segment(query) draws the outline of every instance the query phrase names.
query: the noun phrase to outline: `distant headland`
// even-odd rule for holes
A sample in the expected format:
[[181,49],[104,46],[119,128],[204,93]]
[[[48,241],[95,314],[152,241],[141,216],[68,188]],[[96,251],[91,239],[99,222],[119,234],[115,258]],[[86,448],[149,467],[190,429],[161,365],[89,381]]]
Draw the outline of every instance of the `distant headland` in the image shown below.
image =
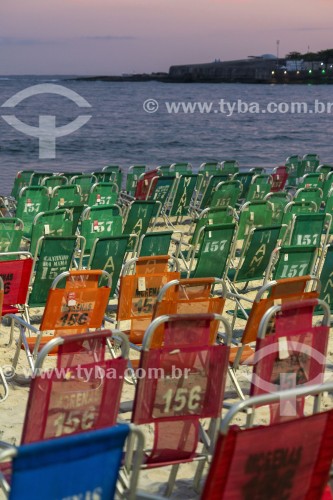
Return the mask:
[[246,59],[225,61],[216,60],[210,63],[177,65],[171,66],[168,73],[164,72],[145,74],[125,74],[118,76],[105,76],[77,77],[75,80],[117,82],[137,82],[156,81],[170,83],[258,83],[269,84],[273,83],[282,84],[333,84],[333,49],[328,49],[315,53],[309,52],[305,54],[297,52],[291,52],[284,58],[280,58],[271,54],[266,54],[259,56],[250,56]]

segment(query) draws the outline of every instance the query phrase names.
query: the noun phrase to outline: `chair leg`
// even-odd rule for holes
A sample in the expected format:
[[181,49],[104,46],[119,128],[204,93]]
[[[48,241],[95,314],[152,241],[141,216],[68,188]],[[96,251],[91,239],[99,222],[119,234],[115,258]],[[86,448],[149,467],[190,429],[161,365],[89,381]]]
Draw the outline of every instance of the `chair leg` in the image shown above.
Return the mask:
[[230,377],[238,395],[242,400],[245,400],[245,397],[237,379],[233,370],[229,365],[228,369],[228,373]]
[[175,482],[179,467],[180,464],[177,464],[172,466],[171,471],[169,477],[168,483],[165,494],[168,498],[171,495],[174,487]]
[[193,487],[196,493],[200,494],[200,484],[204,469],[204,468],[206,464],[206,460],[201,460],[203,461],[199,461],[196,470],[195,475],[193,481]]

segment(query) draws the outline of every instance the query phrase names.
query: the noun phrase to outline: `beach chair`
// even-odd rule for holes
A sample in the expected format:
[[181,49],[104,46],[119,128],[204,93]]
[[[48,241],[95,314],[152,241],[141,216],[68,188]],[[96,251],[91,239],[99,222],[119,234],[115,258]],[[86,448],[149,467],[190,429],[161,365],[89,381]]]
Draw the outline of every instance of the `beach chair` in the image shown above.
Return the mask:
[[75,251],[79,240],[76,236],[66,237],[52,237],[47,236],[40,238],[37,246],[34,261],[33,273],[31,279],[31,289],[28,300],[29,307],[44,307],[47,300],[49,290],[55,278],[60,274],[69,270],[72,266]]
[[284,209],[284,213],[282,221],[283,225],[284,225],[282,234],[286,239],[290,231],[291,224],[293,215],[302,214],[317,213],[317,204],[313,201],[306,201],[302,202],[298,201],[292,201],[286,204]]
[[304,174],[309,173],[315,172],[316,168],[318,167],[320,163],[320,159],[318,154],[310,153],[309,154],[305,154],[302,159],[302,165],[301,167],[303,171],[303,174],[298,177],[303,177]]
[[[253,362],[254,366],[250,392],[250,397],[303,385],[323,384],[330,324],[330,309],[326,303],[317,299],[311,299],[275,305],[266,311],[262,318],[259,326],[256,344],[256,350]],[[280,404],[270,405],[271,422],[277,422],[304,415],[304,398],[298,398],[297,400],[285,402]],[[314,309],[319,306],[323,317],[321,325],[313,326]],[[274,332],[270,326],[274,320]]]
[[172,163],[169,168],[169,171],[172,172],[178,173],[181,175],[185,175],[190,172],[192,172],[192,167],[191,163],[187,162],[178,162],[176,163]]
[[165,256],[156,256],[140,257],[127,262],[124,266],[121,274],[118,304],[116,322],[117,328],[127,334],[132,348],[136,345],[141,345],[144,334],[151,321],[155,301],[160,291],[167,282],[180,278],[179,265],[176,259],[171,260],[176,266],[176,270],[170,270],[169,255]]
[[293,199],[295,202],[299,201],[303,202],[307,202],[311,201],[315,203],[317,208],[317,211],[319,211],[321,204],[323,200],[323,192],[321,188],[315,187],[310,187],[308,188],[301,188],[297,190],[295,194]]
[[244,242],[238,262],[237,266],[233,268],[229,267],[227,274],[228,281],[232,289],[236,292],[235,283],[246,283],[242,291],[246,290],[248,283],[252,281],[261,281],[265,275],[266,270],[270,262],[272,252],[277,247],[280,240],[281,225],[268,226],[253,228],[248,235]]
[[152,179],[151,188],[152,189],[148,189],[146,200],[149,201],[156,201],[160,203],[163,207],[167,202],[172,193],[177,182],[177,178],[174,174],[173,176],[165,175],[156,177],[156,183],[154,178]]
[[[234,327],[236,317],[246,320],[245,328],[240,338],[233,334],[233,341],[234,347],[231,348],[230,361],[230,365],[234,373],[234,377],[233,381],[238,394],[243,399],[245,398],[236,378],[238,367],[243,364],[248,364],[248,360],[253,357],[254,349],[251,345],[256,341],[260,322],[266,311],[276,304],[283,304],[289,302],[317,299],[320,293],[320,281],[316,276],[305,276],[275,280],[265,283],[258,291],[253,302],[248,297],[233,293],[228,294],[230,298],[236,299],[236,307],[230,312],[234,315],[232,327]],[[243,302],[250,304],[251,308],[247,309],[243,306]]]
[[97,237],[100,238],[114,236],[120,236],[122,232],[123,219],[121,214],[120,209],[117,205],[103,205],[101,206],[87,207],[82,213],[81,218],[80,235],[85,238],[85,254],[89,255]]
[[323,174],[324,178],[326,179],[329,173],[330,174],[332,172],[333,168],[333,166],[328,164],[321,164],[316,168],[316,172]]
[[[116,331],[103,330],[79,335],[58,336],[46,344],[40,352],[36,360],[35,369],[32,375],[21,440],[21,445],[99,429],[116,425],[119,409],[121,395],[129,350],[126,336]],[[47,369],[43,366],[46,358],[56,350],[56,367]],[[106,358],[106,354],[112,345],[117,345],[121,356],[115,358]]]
[[[140,466],[142,461],[143,435],[132,426],[125,424],[120,424],[116,426],[99,430],[21,446],[17,448],[11,446],[0,454],[0,461],[12,459],[12,474],[10,487],[3,475],[1,479],[1,488],[11,500],[23,498],[27,495],[35,500],[51,500],[75,498],[98,498],[102,500],[107,500],[115,498],[119,471],[122,463],[123,451],[126,440],[130,435],[137,438],[136,452],[133,458],[133,473],[129,487],[123,494],[123,498],[134,500]],[[64,462],[66,466],[64,473]]]
[[141,174],[136,187],[134,198],[137,200],[147,200],[150,193],[153,192],[160,174],[157,168],[153,170],[148,171],[143,174]]
[[98,206],[113,205],[117,203],[118,193],[118,188],[117,184],[108,182],[102,182],[92,185],[88,196],[87,205],[90,207]]
[[222,174],[221,171],[212,175],[200,178],[198,174],[196,193],[193,202],[193,206],[194,210],[199,211],[211,206],[211,202],[215,191],[220,184],[220,183],[228,181],[230,175],[226,174]]
[[266,195],[264,199],[265,201],[269,201],[272,205],[272,224],[281,224],[283,220],[284,212],[286,205],[291,201],[291,197],[289,193],[281,191],[276,192],[272,192]]
[[264,200],[265,196],[271,191],[272,180],[270,175],[266,174],[261,174],[257,175],[254,175],[250,184],[246,198],[246,202],[248,202]]
[[239,163],[235,160],[226,160],[221,162],[221,171],[222,169],[223,173],[227,173],[233,175],[239,172]]
[[138,181],[141,175],[145,173],[146,169],[146,165],[133,165],[128,168],[128,170],[126,180],[126,193],[132,197],[134,197],[137,184]]
[[120,192],[122,187],[122,179],[123,173],[120,166],[116,165],[108,165],[102,168],[102,172],[106,174],[106,177],[104,177],[104,182],[111,182],[116,183],[118,187],[118,191]]
[[162,207],[159,201],[136,201],[131,202],[124,216],[123,234],[127,234],[136,235],[137,237],[131,237],[128,246],[128,250],[133,252],[136,250],[135,245],[137,242],[137,238],[146,233],[148,229],[153,230]]
[[198,233],[197,238],[187,256],[186,271],[182,273],[182,277],[193,278],[198,278],[213,277],[224,279],[230,262],[235,252],[235,247],[237,240],[237,223],[229,224],[216,224],[203,226]]
[[[91,329],[97,329],[101,327],[111,291],[111,278],[106,271],[98,270],[70,270],[62,273],[55,278],[49,291],[39,329],[14,315],[9,316],[14,319],[20,331],[16,352],[13,361],[13,367],[16,368],[21,349],[25,350],[29,366],[33,371],[38,352],[48,341],[58,336],[83,333],[87,332]],[[103,274],[109,279],[106,286],[100,286],[100,278]],[[54,332],[53,336],[48,332]]]
[[30,179],[30,186],[41,186],[43,182],[44,179],[48,177],[53,176],[53,173],[48,171],[43,172],[39,171],[34,171]]
[[305,188],[318,188],[323,189],[324,179],[325,181],[324,174],[323,174],[319,172],[312,172],[314,173],[309,173],[304,175],[300,181],[298,187],[298,189]]
[[[110,275],[112,280],[111,291],[111,296],[115,295],[121,271],[125,258],[130,237],[130,235],[119,235],[121,236],[116,236],[104,238],[97,238],[94,242],[87,266],[88,269],[101,269],[106,271]],[[100,280],[106,280],[102,276]]]
[[30,185],[31,178],[33,173],[34,173],[34,170],[24,170],[17,172],[11,192],[11,196],[15,199],[17,199],[19,194],[23,187],[26,187]]
[[[167,255],[172,254],[171,249],[171,245],[173,241],[178,241],[178,248],[180,247],[182,234],[180,231],[174,232],[171,230],[167,231],[156,231],[144,234],[140,238],[137,250],[137,257],[145,257],[159,255]],[[173,234],[180,234],[180,240],[173,239]],[[179,250],[176,250],[175,256],[178,257]]]
[[30,252],[35,255],[36,250],[39,239],[43,236],[47,236],[52,237],[57,236],[68,237],[73,235],[73,221],[72,214],[69,209],[60,209],[56,210],[41,212],[35,216],[32,226],[30,244]]
[[272,182],[270,191],[273,193],[280,192],[284,190],[289,175],[287,166],[280,166],[275,168],[274,168],[273,172],[271,175]]
[[49,190],[50,196],[52,193],[54,188],[59,186],[68,185],[68,178],[62,175],[56,174],[57,175],[52,175],[45,177],[41,180],[41,186],[45,186]]
[[[238,172],[233,175],[232,180],[236,180],[240,181],[242,185],[242,189],[239,200],[243,200],[246,199],[247,194],[249,190],[249,187],[255,174],[254,172],[246,171],[248,172],[241,171],[243,172]],[[224,171],[223,164],[222,165],[222,171]]]
[[[21,243],[23,235],[23,222],[18,218],[8,218],[0,217],[0,253],[9,252],[15,252],[20,250]],[[2,260],[7,258],[3,255]]]
[[78,206],[83,205],[82,199],[81,190],[79,186],[74,184],[70,184],[68,185],[59,186],[54,188],[51,196],[50,201],[49,209],[54,210],[59,207],[60,208],[66,208],[74,206]]
[[[165,315],[172,315],[177,314],[181,315],[188,314],[215,314],[222,315],[227,296],[227,289],[224,281],[216,278],[191,278],[189,279],[173,280],[165,284],[157,296],[153,311],[152,319]],[[212,321],[210,324],[211,342],[214,343],[218,331],[219,321]]]
[[43,212],[49,209],[49,194],[47,188],[42,186],[36,186],[32,187],[28,186],[30,187],[25,187],[20,191],[17,203],[16,216],[17,218],[21,219],[24,225],[24,236],[30,237],[31,229],[35,217],[38,213]]
[[329,233],[332,220],[332,215],[323,213],[312,213],[308,214],[303,214],[293,215],[288,241],[289,245],[295,245],[299,246],[306,245],[314,245],[318,247],[325,246],[329,237]]
[[[327,486],[333,453],[333,409],[319,414],[318,396],[325,391],[332,392],[333,383],[309,386],[271,394],[254,397],[236,404],[230,409],[223,419],[213,458],[201,497],[202,500],[216,500],[234,498],[287,498],[291,500],[298,500],[331,498],[330,490]],[[309,395],[316,396],[312,415],[266,426],[260,425],[252,428],[253,417],[245,430],[238,427],[242,412],[253,413],[264,404],[273,404],[289,398],[305,397]],[[236,416],[237,425],[231,425]]]
[[239,226],[237,238],[239,240],[243,240],[250,232],[252,228],[260,226],[268,226],[272,225],[272,218],[273,208],[270,201],[255,201],[251,202],[247,202],[241,207],[239,215]]
[[295,245],[286,245],[279,248],[277,248],[272,252],[271,259],[266,271],[265,281],[286,278],[290,278],[312,274],[315,267],[318,255],[318,247],[314,245],[299,246]]
[[[219,224],[227,224],[235,222],[238,220],[238,217],[235,209],[230,206],[227,207],[219,206],[204,209],[196,219],[194,219],[192,224],[190,225],[189,232],[191,235],[190,240],[190,244],[196,241],[199,243],[198,236],[199,231],[206,225]],[[183,245],[187,245],[184,241]]]
[[[29,316],[28,311],[27,299],[33,266],[33,259],[31,253],[22,251],[20,252],[10,252],[7,256],[6,260],[2,260],[2,254],[0,254],[0,276],[2,280],[3,289],[2,306],[2,318],[8,314],[20,314],[28,320]],[[12,320],[11,325],[9,346],[12,342],[14,330],[14,324]]]
[[191,201],[197,182],[197,174],[189,173],[183,173],[178,178],[176,174],[176,183],[167,202],[166,206],[162,206],[162,212],[166,219],[167,224],[172,225],[171,218],[176,218],[176,223],[184,217],[188,216],[191,206]]
[[70,184],[75,185],[80,187],[81,196],[83,204],[84,203],[86,203],[88,199],[90,190],[93,184],[97,183],[98,182],[96,177],[92,174],[83,174],[81,175],[73,176],[70,180]]
[[[228,358],[230,339],[230,329],[228,323],[220,315],[196,315],[175,315],[158,317],[151,324],[145,333],[140,360],[140,369],[146,373],[152,373],[150,377],[139,378],[137,386],[132,418],[132,422],[139,425],[150,424],[154,426],[154,442],[151,450],[145,454],[143,468],[147,469],[172,465],[167,487],[167,495],[171,494],[180,464],[197,460],[206,461],[213,444],[211,436],[204,433],[200,425],[200,418],[212,418],[212,427],[220,415],[228,364]],[[219,321],[223,324],[225,331],[224,337],[225,343],[221,345],[212,345],[210,337],[210,321]],[[197,453],[200,433],[204,442],[203,452]]]
[[239,198],[242,190],[242,186],[240,181],[225,181],[227,182],[222,182],[216,186],[216,188],[211,198],[210,207],[227,207],[229,206],[235,208],[237,201]]

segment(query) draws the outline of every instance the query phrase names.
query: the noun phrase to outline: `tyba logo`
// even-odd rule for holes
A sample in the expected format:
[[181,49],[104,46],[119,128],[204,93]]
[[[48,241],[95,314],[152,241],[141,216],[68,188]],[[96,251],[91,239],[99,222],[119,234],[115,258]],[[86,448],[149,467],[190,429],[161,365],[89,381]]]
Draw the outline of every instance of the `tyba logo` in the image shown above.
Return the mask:
[[[52,115],[39,115],[39,127],[34,127],[27,124],[18,119],[15,115],[2,115],[2,118],[10,125],[17,130],[29,136],[35,137],[39,139],[39,159],[54,159],[56,156],[56,139],[70,134],[76,131],[86,124],[90,119],[92,115],[81,115],[71,122],[66,125],[60,127],[56,127],[56,116]],[[91,106],[84,98],[72,90],[60,85],[47,84],[40,84],[29,87],[17,93],[6,101],[1,107],[4,108],[14,108],[24,100],[30,97],[41,94],[54,94],[65,97],[74,102],[79,108],[90,108]]]

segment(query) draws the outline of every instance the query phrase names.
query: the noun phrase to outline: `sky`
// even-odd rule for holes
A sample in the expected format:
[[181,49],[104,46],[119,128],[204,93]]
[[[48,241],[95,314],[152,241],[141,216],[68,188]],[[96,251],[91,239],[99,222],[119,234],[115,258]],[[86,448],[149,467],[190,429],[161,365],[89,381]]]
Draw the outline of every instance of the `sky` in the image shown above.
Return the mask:
[[268,53],[276,54],[279,39],[280,57],[293,50],[302,52],[333,48],[332,24],[333,0],[116,0],[0,0],[0,74],[55,74],[90,75],[117,75],[125,73],[167,71],[172,64],[180,64],[210,62],[216,59],[227,60]]

